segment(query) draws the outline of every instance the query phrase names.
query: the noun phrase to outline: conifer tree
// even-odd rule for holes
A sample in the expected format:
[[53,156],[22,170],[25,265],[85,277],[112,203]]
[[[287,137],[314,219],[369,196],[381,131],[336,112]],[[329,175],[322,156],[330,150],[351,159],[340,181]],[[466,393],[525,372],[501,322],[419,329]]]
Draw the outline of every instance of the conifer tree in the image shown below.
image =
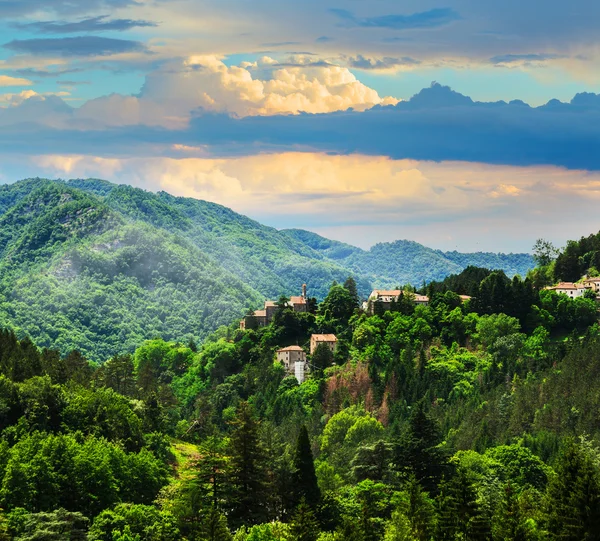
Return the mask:
[[228,474],[229,458],[226,454],[226,450],[223,440],[217,436],[210,436],[199,448],[200,458],[196,465],[196,476],[190,483],[180,503],[181,507],[179,514],[184,521],[184,527],[191,532],[204,528],[206,519],[215,513],[218,515],[221,509],[225,506],[228,495]]
[[311,506],[303,499],[302,499],[293,516],[292,521],[290,524],[290,531],[293,541],[315,541],[318,539],[320,531],[319,525]]
[[407,493],[408,497],[403,510],[405,515],[409,522],[413,538],[417,541],[428,541],[433,533],[434,517],[434,512],[433,503],[425,493],[414,475],[411,476],[407,485]]
[[574,541],[579,540],[593,541],[600,540],[600,485],[598,471],[590,456],[577,443],[571,442],[563,452],[556,468],[556,475],[548,485],[547,496],[547,524],[550,538],[563,541]]
[[425,411],[422,401],[415,405],[410,417],[408,426],[401,437],[396,448],[395,464],[400,473],[407,479],[412,473],[424,489],[431,494],[436,494],[437,486],[446,466],[446,458],[442,450],[438,446],[441,440],[436,423]]
[[477,493],[467,472],[464,468],[458,468],[456,473],[449,482],[443,482],[437,499],[438,507],[438,517],[436,535],[436,540],[443,541],[452,541],[457,538],[466,541],[490,540],[490,533],[489,522],[477,503]]
[[368,479],[378,482],[383,482],[387,483],[391,481],[390,476],[391,464],[393,453],[393,445],[383,440],[380,440],[372,445],[364,445],[359,447],[352,462],[352,472],[355,479],[359,482]]
[[355,307],[358,308],[360,304],[359,295],[358,296],[357,285],[355,279],[350,275],[346,280],[343,286],[350,294],[352,298]]
[[266,455],[259,439],[259,423],[254,419],[251,407],[247,402],[241,402],[238,408],[236,418],[232,422],[233,430],[230,440],[230,451],[231,461],[230,478],[231,496],[230,500],[231,510],[229,515],[232,525],[236,528],[242,525],[250,525],[259,524],[268,520],[268,509],[267,505],[269,494],[267,480]]
[[320,501],[321,495],[315,471],[314,462],[308,432],[306,426],[302,425],[298,436],[294,459],[294,489],[297,503],[303,499],[312,509],[316,509]]
[[233,538],[227,526],[227,521],[225,516],[214,507],[212,507],[204,519],[201,537],[202,541],[231,541]]
[[529,541],[531,538],[531,534],[521,510],[518,497],[512,484],[509,481],[504,487],[501,499],[493,519],[493,537],[494,541]]

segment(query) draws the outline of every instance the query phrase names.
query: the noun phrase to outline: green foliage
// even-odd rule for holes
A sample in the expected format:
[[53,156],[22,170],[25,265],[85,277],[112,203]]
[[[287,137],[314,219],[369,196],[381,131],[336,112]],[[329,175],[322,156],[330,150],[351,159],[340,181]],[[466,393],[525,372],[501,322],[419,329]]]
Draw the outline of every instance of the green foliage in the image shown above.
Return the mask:
[[14,532],[15,536],[15,541],[57,541],[67,539],[74,541],[83,541],[87,540],[87,529],[89,520],[80,513],[73,513],[60,508],[54,511],[26,514],[21,516],[21,520],[18,529]]
[[300,430],[297,441],[293,462],[294,471],[293,478],[293,488],[295,495],[295,501],[299,502],[303,500],[308,505],[314,509],[319,505],[321,497],[316,475],[307,427],[303,425]]
[[564,450],[556,467],[556,475],[551,481],[548,488],[547,503],[547,523],[552,539],[576,540],[600,538],[600,479],[598,469],[587,452],[572,441]]
[[174,517],[169,512],[162,512],[152,506],[131,504],[120,504],[111,509],[101,512],[94,520],[89,532],[88,540],[93,541],[112,541],[114,532],[123,532],[133,538],[137,538],[141,541],[179,541],[181,537]]

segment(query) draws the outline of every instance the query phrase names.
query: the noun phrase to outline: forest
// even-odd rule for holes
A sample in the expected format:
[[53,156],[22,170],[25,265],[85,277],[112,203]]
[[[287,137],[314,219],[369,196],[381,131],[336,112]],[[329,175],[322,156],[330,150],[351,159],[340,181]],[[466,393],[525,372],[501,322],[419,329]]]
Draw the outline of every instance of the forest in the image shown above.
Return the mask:
[[[596,300],[587,296],[574,299],[542,288],[539,281],[562,278],[561,255],[542,245],[536,252],[537,268],[524,278],[475,267],[426,286],[429,305],[416,305],[411,287],[389,311],[364,312],[355,278],[332,284],[317,308],[305,313],[292,311],[285,296],[279,298],[273,321],[265,327],[240,330],[238,318],[208,335],[201,344],[190,337],[143,339],[131,353],[125,348],[105,362],[92,362],[77,349],[46,348],[6,327],[0,335],[0,540],[207,541],[335,541],[600,540],[600,333]],[[276,361],[275,352],[286,345],[307,347],[312,333],[333,333],[339,339],[334,353],[321,345],[309,356],[310,376],[301,384]]]
[[213,203],[144,190],[95,179],[56,181],[35,178],[0,186],[0,326],[13,329],[21,339],[28,335],[38,346],[60,350],[64,356],[75,348],[93,362],[103,362],[117,353],[133,353],[142,342],[159,336],[169,341],[203,341],[209,334],[244,314],[247,308],[258,309],[265,299],[277,299],[281,294],[298,295],[302,284],[307,283],[310,295],[322,301],[333,281],[343,282],[349,274],[355,277],[360,297],[368,295],[373,287],[438,280],[471,264],[506,270],[508,275],[525,274],[534,264],[529,254],[446,254],[406,241],[367,251],[304,231],[279,231]]

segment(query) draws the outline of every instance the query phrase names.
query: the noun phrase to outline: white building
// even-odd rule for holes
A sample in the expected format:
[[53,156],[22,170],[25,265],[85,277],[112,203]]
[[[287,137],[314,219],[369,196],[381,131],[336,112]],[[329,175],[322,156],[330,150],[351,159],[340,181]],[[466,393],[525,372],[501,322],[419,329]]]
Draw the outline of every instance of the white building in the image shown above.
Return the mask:
[[413,293],[408,293],[401,290],[374,290],[369,297],[366,306],[366,311],[373,315],[375,312],[375,308],[376,304],[381,307],[382,311],[390,311],[393,302],[398,302],[401,296],[405,294],[409,294],[413,296],[415,304],[428,306],[429,302],[429,298],[426,296]]
[[545,288],[548,290],[554,291],[557,293],[565,294],[571,298],[576,298],[583,297],[587,289],[592,289],[592,287],[581,283],[562,282],[554,286]]

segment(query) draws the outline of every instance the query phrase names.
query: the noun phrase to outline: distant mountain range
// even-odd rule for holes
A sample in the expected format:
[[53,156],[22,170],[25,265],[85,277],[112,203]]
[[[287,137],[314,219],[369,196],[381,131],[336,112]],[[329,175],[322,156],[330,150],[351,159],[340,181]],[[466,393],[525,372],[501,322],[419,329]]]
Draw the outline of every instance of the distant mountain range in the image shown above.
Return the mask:
[[131,350],[143,340],[157,336],[173,340],[201,339],[212,331],[242,315],[247,308],[259,306],[264,299],[299,293],[302,283],[307,283],[310,294],[322,299],[333,281],[343,282],[350,274],[356,278],[360,293],[366,296],[372,287],[391,287],[408,283],[417,285],[456,273],[470,265],[506,270],[509,275],[526,273],[534,264],[529,254],[511,254],[440,252],[409,241],[378,244],[368,251],[302,230],[275,230],[219,205],[160,192],[156,193],[95,179],[63,181],[29,179],[0,187],[0,324],[30,335],[40,346],[57,347],[64,351],[78,349],[99,362],[116,353]]

